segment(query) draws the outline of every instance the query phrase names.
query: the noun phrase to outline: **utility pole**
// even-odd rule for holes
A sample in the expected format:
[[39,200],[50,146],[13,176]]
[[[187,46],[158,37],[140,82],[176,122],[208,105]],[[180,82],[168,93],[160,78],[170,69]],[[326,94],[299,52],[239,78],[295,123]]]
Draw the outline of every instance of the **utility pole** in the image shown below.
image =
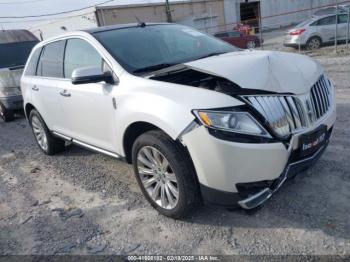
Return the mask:
[[165,0],[165,5],[166,11],[167,21],[168,23],[172,23],[172,18],[169,2],[169,0]]
[[348,12],[347,25],[347,33],[346,42],[346,46],[347,50],[349,48],[350,32],[350,8],[348,8]]
[[337,53],[338,32],[338,13],[339,11],[338,0],[336,0],[336,17],[335,21],[336,19],[335,24],[335,53]]
[[263,30],[262,23],[261,5],[261,1],[258,5],[258,9],[259,21],[259,32],[260,48],[263,49],[264,49],[263,44],[263,37],[262,33],[263,35],[262,30]]

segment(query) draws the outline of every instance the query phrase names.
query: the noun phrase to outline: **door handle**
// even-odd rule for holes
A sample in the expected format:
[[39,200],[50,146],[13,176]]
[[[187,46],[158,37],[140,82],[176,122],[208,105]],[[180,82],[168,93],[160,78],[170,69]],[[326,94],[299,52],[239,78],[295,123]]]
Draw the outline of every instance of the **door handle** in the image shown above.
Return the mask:
[[66,90],[64,90],[60,92],[60,95],[66,97],[71,97],[71,94]]
[[39,86],[38,88],[35,84],[32,88],[33,91],[39,91]]

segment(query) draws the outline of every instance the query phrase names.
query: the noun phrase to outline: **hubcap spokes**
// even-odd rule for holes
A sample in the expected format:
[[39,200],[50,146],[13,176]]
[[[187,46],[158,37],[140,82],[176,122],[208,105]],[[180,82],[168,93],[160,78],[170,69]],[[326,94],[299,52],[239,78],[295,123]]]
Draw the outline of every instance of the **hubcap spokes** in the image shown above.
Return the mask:
[[43,150],[47,150],[48,146],[46,134],[43,126],[41,122],[37,116],[33,116],[32,119],[32,125],[33,131],[38,143]]
[[318,40],[314,39],[312,41],[311,39],[310,48],[311,49],[317,49],[320,45]]
[[139,175],[142,183],[145,189],[151,198],[161,207],[165,209],[171,209],[175,207],[177,203],[179,198],[179,194],[178,183],[175,175],[168,161],[160,151],[153,147],[149,146],[144,146],[139,152],[137,158],[137,166]]

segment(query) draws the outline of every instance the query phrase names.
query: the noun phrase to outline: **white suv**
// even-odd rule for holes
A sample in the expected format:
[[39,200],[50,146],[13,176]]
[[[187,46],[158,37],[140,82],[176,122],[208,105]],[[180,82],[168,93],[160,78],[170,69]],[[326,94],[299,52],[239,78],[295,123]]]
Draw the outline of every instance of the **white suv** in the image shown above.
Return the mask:
[[141,24],[135,25],[120,25],[70,33],[39,43],[32,52],[21,80],[25,111],[39,146],[45,153],[51,155],[63,149],[66,141],[133,163],[136,178],[145,197],[162,214],[176,218],[183,216],[195,205],[202,202],[230,208],[234,206],[251,209],[260,205],[272,196],[286,180],[315,162],[327,146],[336,117],[333,86],[317,63],[305,56],[287,53],[264,51],[242,51],[206,34],[185,26],[173,24]]

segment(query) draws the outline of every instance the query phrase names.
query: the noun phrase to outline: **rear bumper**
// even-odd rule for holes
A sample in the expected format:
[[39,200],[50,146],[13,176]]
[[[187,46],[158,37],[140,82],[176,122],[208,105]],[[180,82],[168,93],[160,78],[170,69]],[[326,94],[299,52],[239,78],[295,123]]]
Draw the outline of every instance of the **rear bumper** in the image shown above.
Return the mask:
[[[299,48],[299,44],[293,43],[284,43],[282,44],[286,47]],[[304,44],[300,44],[300,47],[303,48],[307,45]]]
[[263,204],[274,195],[288,179],[292,178],[301,172],[313,166],[322,155],[328,145],[332,130],[332,127],[328,132],[328,136],[325,145],[313,154],[302,159],[294,161],[289,161],[282,173],[277,179],[269,181],[264,181],[248,183],[237,184],[238,193],[235,193],[222,191],[206,187],[208,186],[201,185],[201,192],[204,203],[211,205],[219,206],[227,208],[232,208],[241,207],[245,209],[253,209]]
[[306,45],[307,40],[306,37],[302,36],[291,36],[289,35],[284,38],[283,45],[286,47],[291,47],[298,48],[299,46],[301,47],[305,47]]
[[16,110],[23,109],[23,97],[20,95],[16,96],[6,97],[0,98],[0,102],[4,105],[6,109],[11,110]]

